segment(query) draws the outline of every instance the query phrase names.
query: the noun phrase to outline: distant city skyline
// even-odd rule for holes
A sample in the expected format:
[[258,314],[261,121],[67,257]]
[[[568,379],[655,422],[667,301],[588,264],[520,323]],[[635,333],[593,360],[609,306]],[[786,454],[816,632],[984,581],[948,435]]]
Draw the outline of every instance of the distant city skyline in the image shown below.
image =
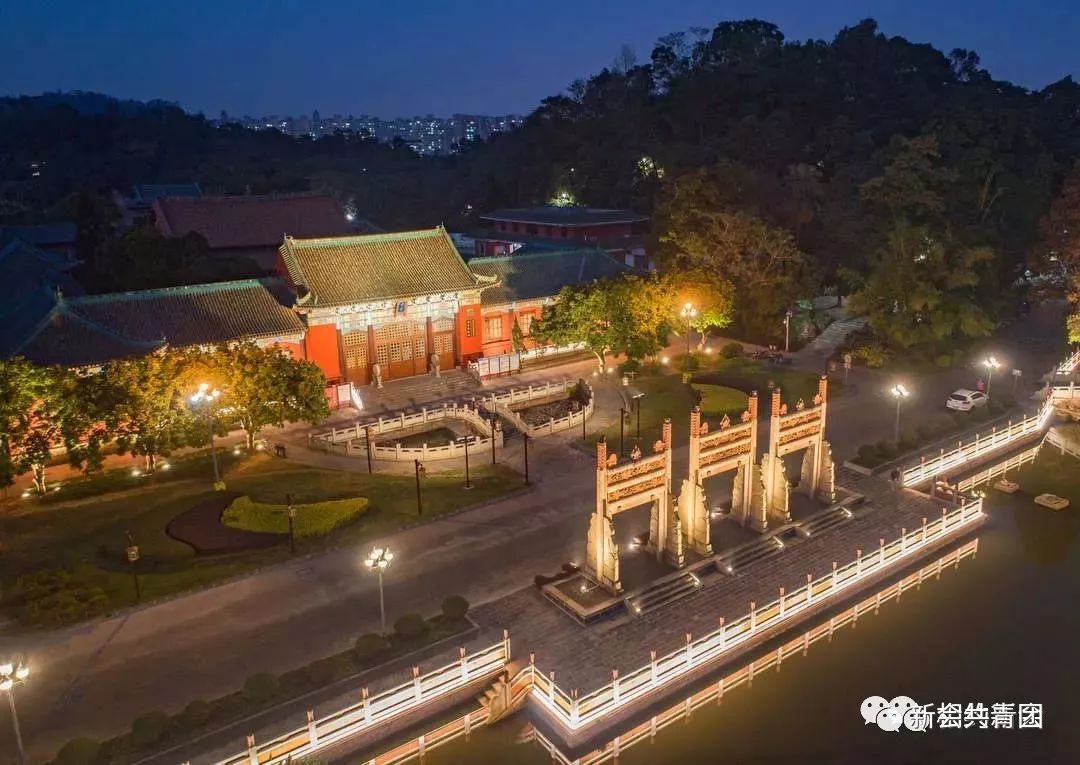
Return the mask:
[[564,91],[573,80],[593,75],[612,63],[624,43],[645,63],[658,37],[693,27],[713,28],[719,21],[758,18],[775,23],[789,40],[832,39],[842,27],[875,17],[883,34],[931,44],[946,53],[958,47],[976,51],[992,75],[1036,90],[1077,70],[1075,41],[1080,35],[1080,19],[1066,0],[1000,0],[996,2],[917,0],[819,0],[811,5],[799,0],[675,0],[660,4],[638,0],[580,3],[462,0],[452,6],[430,0],[415,0],[405,13],[397,4],[328,0],[316,5],[290,0],[268,2],[189,0],[181,10],[167,4],[120,2],[92,4],[70,0],[7,4],[0,12],[9,64],[0,70],[0,93],[13,95],[84,89],[137,100],[164,99],[213,118],[223,109],[241,115],[365,112],[388,120],[401,115],[529,114],[544,98]]

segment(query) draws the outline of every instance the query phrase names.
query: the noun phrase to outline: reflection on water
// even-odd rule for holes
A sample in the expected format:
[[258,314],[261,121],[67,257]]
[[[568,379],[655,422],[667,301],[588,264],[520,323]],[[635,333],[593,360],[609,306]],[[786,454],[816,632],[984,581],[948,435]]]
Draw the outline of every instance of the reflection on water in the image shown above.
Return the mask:
[[[697,687],[703,694],[711,683],[714,698],[697,706],[688,717],[678,710],[668,725],[620,749],[619,763],[737,763],[1070,762],[1080,761],[1080,683],[1073,663],[1080,628],[1080,553],[1076,542],[1080,526],[1080,464],[1048,450],[1032,465],[1010,477],[1021,483],[1023,493],[1010,496],[991,491],[984,504],[991,519],[980,532],[978,554],[920,591],[909,593],[836,633],[834,640],[817,640],[806,656],[783,660],[782,670],[756,671],[752,685],[727,688],[719,704],[715,696],[717,676]],[[1044,730],[940,730],[887,733],[863,724],[858,705],[869,695],[910,696],[920,703],[1036,702],[1044,705]],[[428,752],[424,763],[537,764],[562,761],[535,734],[524,713]],[[1070,497],[1074,506],[1063,513],[1039,508],[1030,500],[1044,490]],[[591,748],[606,750],[610,762],[611,742],[600,741]],[[588,750],[571,753],[587,764]]]

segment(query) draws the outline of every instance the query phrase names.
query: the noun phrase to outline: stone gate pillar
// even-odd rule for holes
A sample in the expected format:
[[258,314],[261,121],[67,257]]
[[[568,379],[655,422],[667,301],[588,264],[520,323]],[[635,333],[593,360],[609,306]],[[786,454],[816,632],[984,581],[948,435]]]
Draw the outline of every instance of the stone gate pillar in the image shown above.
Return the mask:
[[761,497],[762,506],[759,513],[765,520],[765,524],[782,525],[791,521],[789,506],[789,489],[783,461],[780,456],[780,422],[782,403],[780,386],[772,390],[770,406],[770,435],[768,452],[762,457],[761,472],[761,480],[762,484]]
[[677,500],[677,512],[685,545],[699,555],[706,556],[712,554],[711,539],[711,521],[700,473],[700,457],[701,415],[700,408],[695,405],[690,416],[689,447],[689,474],[687,479],[682,482],[680,493]]
[[620,579],[618,548],[614,538],[614,529],[612,520],[607,511],[607,455],[606,442],[601,438],[597,443],[596,472],[596,505],[590,520],[587,538],[587,546],[585,566],[587,573],[609,592],[616,594],[622,590]]

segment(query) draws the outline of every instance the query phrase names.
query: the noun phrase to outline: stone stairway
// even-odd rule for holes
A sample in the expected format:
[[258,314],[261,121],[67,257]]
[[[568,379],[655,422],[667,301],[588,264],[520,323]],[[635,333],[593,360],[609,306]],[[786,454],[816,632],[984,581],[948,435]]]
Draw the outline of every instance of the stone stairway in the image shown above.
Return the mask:
[[365,414],[375,415],[413,411],[452,401],[466,400],[483,394],[483,388],[474,378],[465,372],[456,369],[442,372],[440,377],[423,375],[385,382],[381,391],[371,384],[357,388],[363,402]]
[[817,514],[796,526],[796,530],[801,537],[808,537],[820,534],[845,523],[855,517],[847,508],[837,507]]
[[752,541],[735,548],[725,556],[717,559],[717,567],[721,572],[730,576],[735,576],[744,568],[751,564],[780,555],[784,548],[775,536],[770,535]]
[[835,320],[819,335],[800,351],[800,355],[813,356],[824,358],[829,358],[851,333],[865,326],[868,321],[864,316]]
[[697,594],[701,588],[701,580],[691,572],[684,572],[679,576],[653,584],[637,594],[627,597],[624,601],[628,612],[634,616],[640,616],[686,597]]

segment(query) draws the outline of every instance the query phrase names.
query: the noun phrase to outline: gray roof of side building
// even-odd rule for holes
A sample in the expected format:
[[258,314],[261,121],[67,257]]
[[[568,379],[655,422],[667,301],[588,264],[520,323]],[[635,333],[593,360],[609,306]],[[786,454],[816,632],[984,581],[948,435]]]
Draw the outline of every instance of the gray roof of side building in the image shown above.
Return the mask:
[[485,288],[481,294],[482,305],[498,305],[554,297],[563,286],[583,284],[602,279],[641,272],[611,257],[598,248],[562,250],[470,259],[467,265],[479,276],[497,278],[498,284]]
[[569,206],[565,207],[547,206],[525,208],[511,208],[499,209],[479,216],[480,220],[498,221],[531,224],[564,226],[571,227],[645,222],[649,217],[629,210]]

